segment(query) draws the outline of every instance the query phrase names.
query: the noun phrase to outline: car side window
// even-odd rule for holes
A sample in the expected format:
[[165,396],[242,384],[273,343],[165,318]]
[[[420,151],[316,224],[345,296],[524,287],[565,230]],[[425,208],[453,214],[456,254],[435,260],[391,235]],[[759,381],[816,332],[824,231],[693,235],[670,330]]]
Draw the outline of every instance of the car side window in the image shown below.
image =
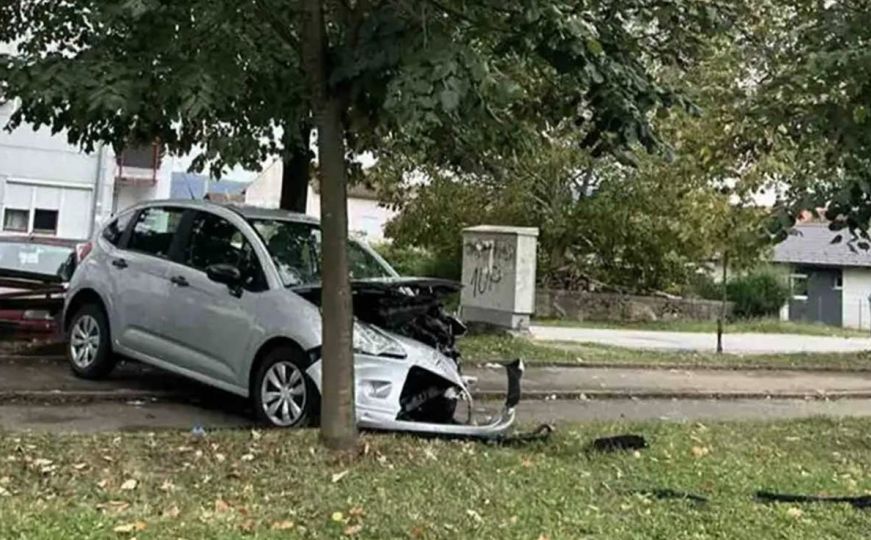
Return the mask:
[[122,238],[133,216],[133,212],[127,212],[112,220],[108,225],[104,227],[102,234],[103,238],[116,247],[120,244]]
[[143,210],[138,214],[127,248],[132,251],[136,251],[163,258],[168,258],[174,237],[184,213],[184,209],[151,207]]
[[229,264],[238,268],[242,276],[244,288],[253,292],[266,289],[266,281],[260,264],[252,245],[238,228],[227,220],[216,215],[204,212],[198,212],[192,222],[190,239],[182,257],[183,264],[202,271],[214,264]]

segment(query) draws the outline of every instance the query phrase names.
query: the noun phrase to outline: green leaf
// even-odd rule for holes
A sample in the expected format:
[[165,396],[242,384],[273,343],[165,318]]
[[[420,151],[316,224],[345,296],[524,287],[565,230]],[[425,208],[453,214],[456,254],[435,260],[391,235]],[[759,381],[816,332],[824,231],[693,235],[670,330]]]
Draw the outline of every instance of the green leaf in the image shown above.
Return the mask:
[[452,89],[444,89],[440,94],[440,99],[442,106],[445,111],[450,113],[457,109],[459,105],[460,100],[460,96],[458,92]]
[[603,54],[604,50],[601,42],[594,38],[591,37],[586,39],[586,47],[588,51],[594,55],[599,55]]

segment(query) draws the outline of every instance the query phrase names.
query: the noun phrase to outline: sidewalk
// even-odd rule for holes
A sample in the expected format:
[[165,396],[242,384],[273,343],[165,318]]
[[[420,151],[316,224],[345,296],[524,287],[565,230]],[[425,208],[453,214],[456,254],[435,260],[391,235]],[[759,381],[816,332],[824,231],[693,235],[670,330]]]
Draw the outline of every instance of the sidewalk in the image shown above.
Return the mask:
[[[582,343],[593,343],[635,349],[670,351],[688,351],[711,352],[716,351],[716,336],[712,333],[677,332],[623,329],[607,329],[532,325],[529,330],[534,340]],[[724,336],[724,351],[729,354],[779,354],[802,353],[844,353],[871,350],[871,338],[851,338],[782,334],[731,334],[727,332]]]
[[[657,369],[560,367],[527,367],[523,380],[523,393],[525,399],[585,399],[627,398],[654,399],[658,398],[691,399],[709,398],[734,399],[770,398],[777,399],[862,398],[871,400],[871,373],[759,370],[679,370]],[[181,399],[200,398],[219,392],[169,373],[134,363],[123,363],[108,381],[87,381],[75,378],[63,360],[58,358],[16,359],[0,359],[0,402],[31,399],[45,401],[107,401],[155,398],[164,399]],[[501,399],[505,393],[506,377],[502,368],[466,368],[464,374],[478,378],[474,396],[479,399]]]

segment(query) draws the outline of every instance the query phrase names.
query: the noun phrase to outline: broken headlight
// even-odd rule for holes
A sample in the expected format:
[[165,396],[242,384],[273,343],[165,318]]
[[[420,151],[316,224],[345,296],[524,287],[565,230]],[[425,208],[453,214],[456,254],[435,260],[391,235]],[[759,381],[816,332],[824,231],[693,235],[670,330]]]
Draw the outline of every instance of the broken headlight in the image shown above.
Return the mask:
[[384,356],[398,358],[406,358],[406,352],[398,342],[376,327],[360,322],[355,322],[353,332],[353,345],[355,352],[373,356]]

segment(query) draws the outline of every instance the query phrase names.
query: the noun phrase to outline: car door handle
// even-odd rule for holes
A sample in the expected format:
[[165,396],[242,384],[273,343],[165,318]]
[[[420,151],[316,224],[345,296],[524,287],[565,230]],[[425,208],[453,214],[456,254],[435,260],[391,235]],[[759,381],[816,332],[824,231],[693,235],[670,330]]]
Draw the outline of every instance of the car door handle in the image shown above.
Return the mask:
[[175,276],[170,279],[171,282],[177,286],[182,287],[188,287],[189,283],[185,277],[181,276]]
[[126,260],[122,258],[118,258],[120,259],[114,259],[111,264],[117,268],[120,269],[124,269],[128,267],[128,264]]

